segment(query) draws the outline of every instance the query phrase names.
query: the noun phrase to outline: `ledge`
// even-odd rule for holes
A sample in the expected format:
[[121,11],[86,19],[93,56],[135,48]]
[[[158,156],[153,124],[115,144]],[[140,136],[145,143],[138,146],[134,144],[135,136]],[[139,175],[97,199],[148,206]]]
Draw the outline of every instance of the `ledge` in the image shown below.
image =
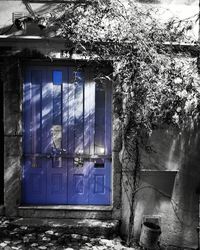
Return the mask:
[[111,211],[113,210],[113,206],[84,206],[66,205],[55,205],[33,206],[32,205],[28,206],[29,205],[23,206],[24,205],[20,206],[19,205],[18,209],[31,210],[33,209],[38,210],[67,210],[90,211]]
[[150,174],[148,173],[159,174],[163,174],[161,173],[169,174],[170,173],[175,174],[179,172],[179,170],[157,170],[147,169],[143,169],[142,168],[141,173],[145,173],[143,174],[147,173]]
[[143,186],[145,184],[152,186],[157,189],[163,192],[169,196],[171,196],[173,191],[174,183],[175,183],[176,175],[178,172],[178,170],[150,170],[144,169],[146,170],[141,170],[141,181],[143,182]]

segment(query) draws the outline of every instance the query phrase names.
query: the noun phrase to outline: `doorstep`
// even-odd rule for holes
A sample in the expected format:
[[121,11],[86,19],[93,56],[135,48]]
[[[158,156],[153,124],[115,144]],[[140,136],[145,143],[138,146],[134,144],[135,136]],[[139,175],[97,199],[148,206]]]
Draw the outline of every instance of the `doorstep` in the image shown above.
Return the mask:
[[11,223],[18,226],[36,227],[48,229],[51,228],[56,228],[57,231],[63,231],[67,234],[78,234],[82,235],[95,236],[114,237],[118,235],[119,227],[119,221],[117,220],[107,220],[85,219],[69,219],[37,218],[17,218]]
[[39,209],[44,210],[42,209],[57,210],[79,210],[92,211],[96,210],[97,211],[110,211],[114,208],[111,206],[83,206],[63,205],[53,205],[39,206],[35,205],[37,206],[20,206],[17,208],[22,209],[28,209],[26,210],[33,209]]
[[113,219],[113,207],[111,206],[82,206],[62,205],[54,205],[50,206],[19,206],[18,209],[18,217],[29,218],[33,217],[34,218],[53,218],[80,219],[84,218],[91,219]]

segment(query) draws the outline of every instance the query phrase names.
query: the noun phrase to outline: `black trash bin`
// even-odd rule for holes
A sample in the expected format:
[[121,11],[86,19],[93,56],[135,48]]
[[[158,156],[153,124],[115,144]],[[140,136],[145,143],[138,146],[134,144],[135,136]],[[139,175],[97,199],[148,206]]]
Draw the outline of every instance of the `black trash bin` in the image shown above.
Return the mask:
[[140,238],[140,246],[141,246],[147,249],[152,250],[158,249],[158,241],[161,233],[161,229],[160,226],[150,222],[144,222],[142,226]]

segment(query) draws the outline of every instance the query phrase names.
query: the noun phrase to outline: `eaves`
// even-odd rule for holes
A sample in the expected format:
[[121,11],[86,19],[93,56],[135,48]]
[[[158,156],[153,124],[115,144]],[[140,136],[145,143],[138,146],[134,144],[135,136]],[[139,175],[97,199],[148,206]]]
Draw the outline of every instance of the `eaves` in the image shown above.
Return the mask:
[[53,46],[57,45],[60,46],[64,46],[66,42],[66,40],[61,38],[49,38],[37,36],[14,36],[0,35],[0,47],[9,46],[18,47],[25,47],[23,48],[32,47],[32,48],[34,47],[38,48],[38,46],[44,47],[45,46]]

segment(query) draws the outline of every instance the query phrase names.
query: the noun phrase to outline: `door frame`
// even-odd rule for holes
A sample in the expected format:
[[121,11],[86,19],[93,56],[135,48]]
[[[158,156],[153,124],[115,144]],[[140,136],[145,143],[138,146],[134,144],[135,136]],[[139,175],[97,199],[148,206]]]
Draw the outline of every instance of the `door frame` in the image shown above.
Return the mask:
[[3,159],[0,169],[0,205],[3,205],[4,203],[4,110],[3,105],[4,101],[4,93],[3,95],[4,90],[4,86],[3,82],[1,78],[1,75],[3,64],[0,64],[0,110],[1,108],[0,117],[0,158]]
[[[85,81],[86,81],[90,80],[92,76],[92,72],[93,72],[95,67],[98,67],[98,69],[104,69],[104,67],[107,72],[108,68],[111,73],[112,71],[112,67],[110,63],[106,61],[106,65],[102,66],[99,63],[97,64],[93,62],[95,61],[87,62],[80,60],[81,61],[66,60],[56,60],[53,62],[49,62],[49,60],[40,60],[36,59],[36,60],[23,61],[23,66],[24,64],[23,70],[23,74],[25,74],[25,68],[28,67],[34,66],[43,67],[47,66],[58,67],[67,67],[72,66],[77,68],[81,67],[85,68]],[[110,197],[111,196],[110,208],[113,207],[114,199],[114,189],[113,191],[114,186],[114,182],[115,182],[113,177],[114,171],[115,173],[113,166],[113,160],[111,163],[111,191]],[[86,207],[90,208],[95,206],[98,207],[104,207],[104,205],[60,205],[61,207],[65,206],[66,208],[68,207],[72,208],[73,206],[76,207]],[[112,109],[113,111],[112,102],[112,97],[113,99],[112,92],[112,85],[111,87],[111,148],[113,148],[112,141],[112,134],[113,129],[112,126]],[[111,84],[110,82],[108,83],[108,79],[106,84]],[[54,208],[54,205],[50,206]],[[22,98],[23,100],[23,96],[22,94]],[[55,205],[56,207],[59,205]],[[23,120],[22,123],[23,125]],[[108,207],[110,206],[105,206]]]

